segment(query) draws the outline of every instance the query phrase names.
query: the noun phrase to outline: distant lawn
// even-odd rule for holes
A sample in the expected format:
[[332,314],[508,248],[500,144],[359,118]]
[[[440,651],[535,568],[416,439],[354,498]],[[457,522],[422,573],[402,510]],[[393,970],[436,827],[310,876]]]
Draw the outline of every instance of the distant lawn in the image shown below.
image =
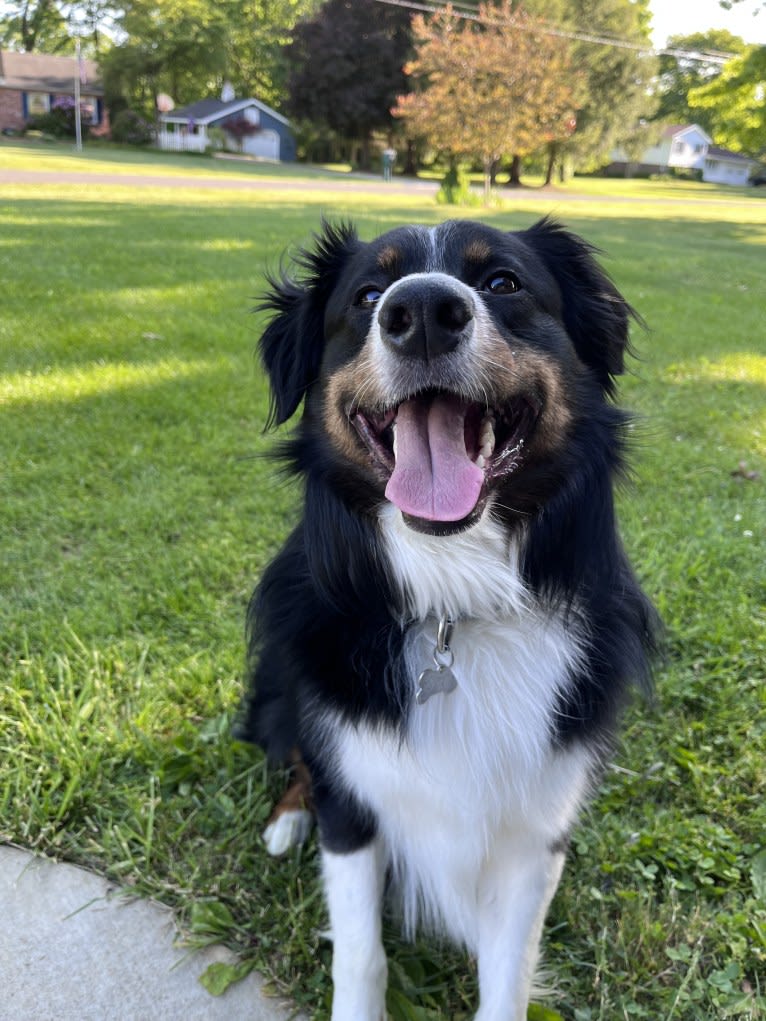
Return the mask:
[[[342,188],[343,182],[356,179],[349,166],[337,165],[276,164],[227,156],[217,158],[204,154],[165,152],[101,142],[87,142],[79,154],[69,142],[0,140],[0,168],[68,172],[75,171],[128,175],[175,176],[181,174],[199,177],[229,176],[239,178],[253,177],[280,180],[335,180]],[[575,195],[621,199],[723,201],[727,203],[766,199],[766,188],[720,186],[682,179],[632,179],[576,176],[563,183],[554,182],[552,188],[564,198]],[[522,180],[521,196],[527,198],[544,184],[543,175],[525,174]],[[510,202],[519,197],[518,190],[507,188],[508,174],[499,173],[497,195]],[[436,181],[443,179],[444,168],[422,170],[420,179]],[[471,174],[472,183],[480,190],[484,184],[482,174]],[[395,175],[394,181],[405,181],[409,179]]]
[[[258,836],[280,782],[267,779],[259,752],[232,743],[228,735],[239,692],[244,610],[251,588],[289,528],[298,498],[262,456],[274,440],[262,435],[268,392],[253,356],[261,321],[250,314],[267,266],[275,267],[285,246],[306,240],[322,215],[354,217],[365,237],[406,219],[430,222],[459,212],[422,204],[422,197],[356,194],[280,191],[278,171],[272,190],[234,193],[179,187],[0,185],[0,273],[4,282],[0,329],[0,757],[0,838],[92,867],[173,905],[193,940],[224,939],[303,1003],[329,1002],[329,959],[314,845],[282,862],[266,857]],[[511,229],[550,211],[605,250],[608,270],[651,327],[633,338],[640,357],[621,385],[621,400],[636,411],[636,484],[620,498],[623,529],[632,558],[669,626],[669,649],[655,704],[633,707],[615,765],[578,832],[546,930],[547,960],[559,991],[547,1001],[568,1021],[707,1021],[766,1017],[766,610],[766,351],[764,344],[766,205],[755,196],[704,192],[716,202],[689,203],[701,190],[680,186],[673,202],[654,203],[650,182],[598,182],[593,200],[512,198],[501,211],[470,211]],[[391,932],[393,1021],[467,1017],[473,990],[470,961],[429,945],[405,948]],[[132,162],[110,152],[77,157],[54,146],[46,156],[54,165],[177,173],[182,157],[142,154]],[[0,164],[23,166],[32,154],[2,143]],[[740,461],[761,474],[754,482],[741,477]]]
[[82,151],[78,153],[72,143],[56,141],[22,140],[0,140],[0,166],[10,169],[73,171],[77,170],[126,175],[144,174],[176,176],[181,172],[194,176],[214,176],[218,174],[229,174],[237,176],[274,176],[281,179],[292,177],[309,178],[342,178],[343,167],[328,168],[298,164],[276,164],[272,162],[236,158],[218,158],[204,154],[164,152],[156,149],[117,145],[98,141],[85,143]]

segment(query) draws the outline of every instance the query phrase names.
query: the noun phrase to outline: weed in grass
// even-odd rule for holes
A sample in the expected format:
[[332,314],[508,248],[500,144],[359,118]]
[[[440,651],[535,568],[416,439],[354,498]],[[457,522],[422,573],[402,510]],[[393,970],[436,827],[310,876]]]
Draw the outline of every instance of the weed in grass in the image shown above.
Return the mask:
[[[287,242],[306,240],[322,214],[352,216],[365,237],[405,220],[435,221],[443,214],[420,197],[281,191],[243,193],[116,187],[5,186],[0,191],[0,267],[6,284],[0,333],[0,570],[0,837],[87,865],[174,906],[191,941],[223,940],[301,1002],[329,1006],[330,960],[314,845],[278,862],[265,855],[258,838],[281,779],[267,776],[261,754],[231,741],[228,730],[238,701],[244,609],[253,584],[290,526],[298,494],[280,482],[262,437],[268,394],[253,357],[260,321],[250,314],[266,267],[276,267]],[[547,960],[557,991],[547,1002],[568,1021],[757,1019],[766,1015],[765,799],[766,529],[766,366],[761,349],[766,206],[755,198],[704,189],[663,190],[661,206],[646,185],[603,182],[590,202],[557,198],[555,214],[608,252],[608,268],[651,327],[633,338],[640,358],[622,384],[622,401],[635,409],[636,481],[619,498],[626,544],[668,627],[668,648],[654,703],[637,703],[629,714],[615,764],[579,829],[547,927]],[[390,1012],[395,1020],[469,1017],[476,986],[470,960],[428,941],[405,947],[393,922],[385,935],[391,959]],[[471,212],[511,229],[533,221],[550,203],[526,198],[516,209]],[[90,163],[154,174],[157,162],[98,153]],[[731,474],[743,460],[761,479]],[[238,976],[209,974],[212,989]]]

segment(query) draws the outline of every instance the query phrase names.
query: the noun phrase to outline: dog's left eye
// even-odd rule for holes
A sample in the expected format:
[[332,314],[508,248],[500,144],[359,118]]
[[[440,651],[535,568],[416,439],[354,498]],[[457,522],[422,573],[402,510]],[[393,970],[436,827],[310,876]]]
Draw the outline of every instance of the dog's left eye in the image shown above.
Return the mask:
[[517,276],[513,273],[509,271],[500,271],[489,276],[485,282],[482,289],[488,291],[493,294],[502,295],[515,293],[521,288],[521,284]]
[[382,295],[382,291],[374,286],[366,286],[359,291],[355,300],[355,304],[363,308],[373,308]]

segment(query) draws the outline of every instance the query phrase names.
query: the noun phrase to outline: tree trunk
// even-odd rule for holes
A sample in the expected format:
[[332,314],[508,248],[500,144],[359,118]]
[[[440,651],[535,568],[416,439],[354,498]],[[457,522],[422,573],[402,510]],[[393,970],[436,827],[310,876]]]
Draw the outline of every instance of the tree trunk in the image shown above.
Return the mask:
[[371,169],[371,140],[369,134],[362,139],[359,155],[359,168],[364,171],[369,172]]
[[417,150],[415,143],[412,139],[406,139],[406,151],[405,162],[403,170],[403,174],[409,176],[416,176],[418,167]]
[[509,171],[510,176],[509,181],[509,186],[514,187],[521,187],[521,155],[515,154],[512,159]]
[[484,160],[484,204],[489,206],[492,185],[494,160],[490,158]]
[[550,186],[552,183],[554,169],[558,151],[556,143],[553,142],[548,145],[548,156],[545,181],[545,186]]

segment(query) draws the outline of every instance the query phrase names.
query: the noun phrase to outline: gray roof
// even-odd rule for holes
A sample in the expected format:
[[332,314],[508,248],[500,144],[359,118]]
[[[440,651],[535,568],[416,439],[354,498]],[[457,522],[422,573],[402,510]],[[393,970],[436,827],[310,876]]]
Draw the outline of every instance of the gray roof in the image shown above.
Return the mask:
[[174,118],[199,121],[222,115],[231,107],[239,106],[242,101],[228,102],[212,98],[201,100],[183,107],[175,109],[167,115]]
[[200,100],[189,105],[174,110],[162,115],[161,121],[187,122],[191,120],[201,124],[209,124],[249,107],[254,106],[286,125],[290,122],[282,115],[265,104],[253,98],[239,99],[228,101],[212,98]]
[[[0,54],[0,87],[27,92],[40,92],[72,94],[74,90],[74,79],[76,72],[76,63],[74,54],[68,56],[18,52],[3,50]],[[83,59],[84,68],[87,81],[80,86],[85,95],[103,95],[103,88],[97,63],[93,60]]]
[[739,163],[756,164],[757,160],[721,147],[709,145],[705,157]]

